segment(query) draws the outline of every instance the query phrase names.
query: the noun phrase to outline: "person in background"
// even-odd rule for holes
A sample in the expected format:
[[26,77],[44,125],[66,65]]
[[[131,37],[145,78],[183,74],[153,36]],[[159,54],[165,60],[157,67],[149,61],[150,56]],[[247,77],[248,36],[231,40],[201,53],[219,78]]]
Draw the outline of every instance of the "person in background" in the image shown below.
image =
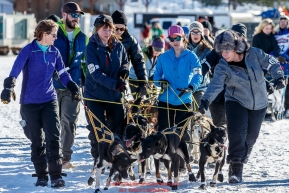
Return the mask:
[[268,103],[267,93],[264,78],[263,68],[268,70],[274,79],[274,88],[281,89],[285,87],[283,72],[278,61],[272,56],[267,54],[260,49],[249,46],[245,39],[232,30],[227,30],[216,37],[214,48],[218,54],[219,52],[222,56],[214,71],[214,75],[201,101],[199,110],[203,115],[208,108],[210,104],[221,91],[225,88],[225,96],[226,114],[228,123],[227,126],[229,145],[228,150],[227,163],[229,163],[228,179],[229,183],[238,183],[242,182],[243,164],[246,163],[259,134],[262,122],[265,116]]
[[[201,67],[199,60],[195,53],[187,49],[187,43],[188,43],[183,30],[180,26],[176,25],[172,25],[168,30],[168,38],[170,41],[171,49],[160,55],[157,62],[153,80],[155,81],[155,85],[160,87],[164,91],[159,97],[158,107],[162,107],[158,109],[158,131],[161,131],[165,129],[173,126],[178,123],[179,119],[185,115],[186,111],[170,110],[165,109],[168,108],[184,110],[188,110],[191,109],[192,97],[192,93],[196,91],[199,87],[201,82],[202,82]],[[184,141],[190,141],[187,128],[184,137]],[[179,170],[182,172],[186,170],[185,169],[184,162],[181,162]]]
[[[156,69],[156,63],[159,56],[161,54],[164,52],[165,44],[164,38],[158,37],[153,40],[151,45],[145,46],[142,50],[144,55],[144,59],[146,67],[146,71],[149,80],[153,80],[154,73]],[[132,69],[131,67],[129,76],[130,78],[130,83],[134,84],[138,84],[139,83],[135,81],[133,81],[137,79],[133,67]],[[137,90],[135,87],[131,86],[131,89],[132,93],[137,92]]]
[[[125,48],[129,62],[130,63],[131,63],[136,76],[139,81],[137,85],[138,86],[137,91],[137,95],[140,97],[147,95],[147,83],[148,79],[145,66],[144,57],[140,46],[137,41],[129,32],[127,28],[127,20],[126,16],[124,12],[120,10],[116,10],[112,15],[113,22],[115,27],[115,31],[116,35],[120,36],[122,38],[120,40],[123,45]],[[128,71],[127,69],[125,77],[129,77],[129,69]]]
[[[282,66],[285,67],[285,72],[289,65],[289,31],[288,26],[289,18],[285,15],[284,15],[279,18],[279,27],[276,31],[275,33],[275,37],[279,47],[279,60]],[[285,118],[289,118],[289,84],[287,84],[285,94]],[[288,75],[287,76],[289,75],[288,72],[284,74]]]
[[[201,64],[205,57],[210,53],[213,48],[212,47],[206,40],[204,36],[204,30],[203,25],[199,22],[195,21],[190,24],[190,29],[189,42],[187,48],[188,49],[194,52],[197,56]],[[199,87],[193,94],[194,99],[198,106],[200,105],[201,99],[206,89],[210,82],[209,72],[205,74],[203,74],[203,80]],[[197,107],[194,104],[195,108]]]
[[155,22],[153,25],[152,29],[151,33],[152,31],[152,39],[153,39],[157,37],[162,37],[163,38],[164,37],[163,30],[159,23],[160,22]]
[[206,20],[205,20],[200,23],[203,25],[203,30],[204,28],[203,33],[205,38],[208,43],[213,47],[214,43],[214,37],[212,33],[212,26],[210,22]]
[[149,24],[146,22],[145,21],[142,32],[143,42],[144,45],[148,45],[150,42],[150,38],[151,28],[150,24]]
[[215,21],[213,21],[212,24],[212,31],[213,37],[216,37],[216,32],[221,29],[219,28],[218,27]]
[[182,26],[184,33],[187,39],[188,39],[190,34],[190,30],[188,26]]
[[47,17],[47,20],[49,20],[49,19],[57,23],[60,22],[61,22],[61,20],[57,15],[53,14]]
[[[85,71],[85,60],[84,56],[85,48],[88,42],[87,36],[83,33],[78,25],[80,18],[84,13],[80,10],[80,8],[78,4],[74,2],[69,2],[64,4],[62,8],[62,20],[58,22],[59,28],[57,34],[58,38],[55,42],[55,46],[60,52],[66,69],[70,75],[72,79],[76,82],[78,86],[81,86],[81,80],[84,84],[84,73],[82,67]],[[72,168],[74,167],[71,161],[71,157],[73,152],[72,147],[74,143],[74,139],[76,134],[76,126],[80,110],[80,101],[75,101],[71,102],[71,95],[69,91],[58,81],[58,76],[54,76],[53,82],[56,90],[59,106],[59,111],[61,123],[61,144],[63,152],[63,169]]]
[[[122,95],[126,84],[124,80],[128,78],[127,74],[128,68],[128,64],[127,55],[124,47],[118,39],[119,37],[114,33],[115,29],[111,16],[101,14],[94,21],[95,32],[91,37],[86,49],[86,54],[87,70],[84,93],[85,98],[115,102],[117,104],[101,102],[90,100],[87,101],[87,105],[93,114],[115,134],[119,136],[122,140],[122,130],[121,126],[125,116],[125,108],[123,104]],[[91,142],[91,153],[96,163],[97,159],[97,142],[91,122],[87,127],[89,131],[89,135],[88,137]],[[100,122],[94,121],[96,127],[101,128]]]
[[31,158],[38,178],[35,184],[37,186],[48,186],[48,174],[50,175],[51,187],[60,187],[65,186],[65,181],[61,178],[62,168],[62,153],[60,143],[60,126],[59,113],[57,98],[57,94],[53,86],[52,81],[54,70],[58,71],[59,77],[59,81],[71,92],[70,101],[81,100],[81,93],[77,85],[66,71],[59,51],[53,44],[57,38],[58,25],[51,20],[41,20],[38,24],[35,30],[34,35],[35,39],[21,50],[14,63],[8,78],[4,79],[4,89],[1,94],[1,102],[7,104],[11,101],[11,97],[15,100],[16,95],[14,89],[18,75],[22,72],[23,74],[22,86],[20,98],[20,109],[22,118],[21,125],[27,138],[31,141]]
[[277,42],[274,36],[274,26],[275,26],[272,20],[268,18],[263,20],[259,23],[259,24],[255,29],[255,30],[252,41],[252,47],[254,47],[262,49],[265,53],[273,55],[274,57],[278,59],[279,55],[279,50]]

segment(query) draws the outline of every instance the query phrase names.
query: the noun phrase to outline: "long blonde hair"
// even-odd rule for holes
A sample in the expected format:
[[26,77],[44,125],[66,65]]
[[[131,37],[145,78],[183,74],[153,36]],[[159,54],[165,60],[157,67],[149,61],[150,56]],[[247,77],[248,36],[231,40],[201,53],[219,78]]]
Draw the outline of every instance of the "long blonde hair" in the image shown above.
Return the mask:
[[262,30],[268,25],[272,25],[272,32],[274,35],[274,29],[275,25],[271,19],[267,18],[267,19],[262,20],[259,24],[255,29],[255,31],[253,35],[255,35],[261,33]]

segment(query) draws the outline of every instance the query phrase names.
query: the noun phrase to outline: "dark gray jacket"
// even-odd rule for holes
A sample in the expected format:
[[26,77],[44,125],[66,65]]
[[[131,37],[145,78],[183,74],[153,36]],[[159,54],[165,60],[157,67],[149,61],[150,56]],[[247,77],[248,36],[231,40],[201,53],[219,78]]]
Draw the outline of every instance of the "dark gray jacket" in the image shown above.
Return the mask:
[[240,103],[244,107],[250,110],[258,110],[266,107],[268,104],[267,94],[263,70],[261,69],[266,69],[271,75],[274,79],[277,79],[284,76],[283,72],[278,61],[272,56],[265,53],[260,49],[252,47],[247,50],[245,57],[245,61],[247,69],[240,67],[228,64],[223,58],[219,61],[218,65],[216,65],[213,78],[207,90],[202,99],[207,100],[211,103],[215,98],[223,89],[226,84],[225,93],[225,101],[235,101]]

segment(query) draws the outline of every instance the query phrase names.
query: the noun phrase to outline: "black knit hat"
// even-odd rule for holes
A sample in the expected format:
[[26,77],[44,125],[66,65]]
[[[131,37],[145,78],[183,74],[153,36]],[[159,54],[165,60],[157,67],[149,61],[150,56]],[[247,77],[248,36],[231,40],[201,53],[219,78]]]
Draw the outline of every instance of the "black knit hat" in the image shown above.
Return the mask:
[[238,23],[234,25],[231,27],[231,31],[232,30],[239,33],[245,37],[246,39],[247,37],[247,28],[244,24],[240,23]]
[[57,15],[53,14],[47,17],[47,20],[50,20],[48,19],[52,20],[57,23],[58,22],[62,21],[61,20]]
[[113,23],[116,24],[123,24],[127,26],[127,20],[126,16],[123,11],[119,10],[116,10],[112,15]]
[[78,4],[74,2],[69,2],[65,4],[64,4],[62,8],[62,12],[69,13],[79,13],[83,15],[84,15],[84,14],[83,10],[82,12]]
[[212,26],[210,22],[205,20],[201,22],[204,28],[210,29],[209,30],[211,33],[212,31]]
[[97,16],[94,22],[94,26],[97,27],[98,25],[102,25],[106,23],[113,23],[113,21],[111,17],[111,16],[103,14],[102,14],[98,16]]

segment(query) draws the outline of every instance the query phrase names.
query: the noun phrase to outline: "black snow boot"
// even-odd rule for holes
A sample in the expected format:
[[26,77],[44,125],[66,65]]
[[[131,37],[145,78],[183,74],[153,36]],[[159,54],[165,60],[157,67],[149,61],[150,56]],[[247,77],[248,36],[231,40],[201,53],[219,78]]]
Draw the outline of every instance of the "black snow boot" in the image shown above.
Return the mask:
[[51,180],[51,187],[56,188],[65,186],[65,182],[61,177],[56,179]]
[[242,182],[242,177],[243,167],[243,163],[241,162],[231,162],[229,166],[228,178],[229,183],[238,183]]
[[48,176],[40,176],[39,178],[38,176],[37,182],[36,180],[35,186],[43,186],[44,187],[48,185]]

